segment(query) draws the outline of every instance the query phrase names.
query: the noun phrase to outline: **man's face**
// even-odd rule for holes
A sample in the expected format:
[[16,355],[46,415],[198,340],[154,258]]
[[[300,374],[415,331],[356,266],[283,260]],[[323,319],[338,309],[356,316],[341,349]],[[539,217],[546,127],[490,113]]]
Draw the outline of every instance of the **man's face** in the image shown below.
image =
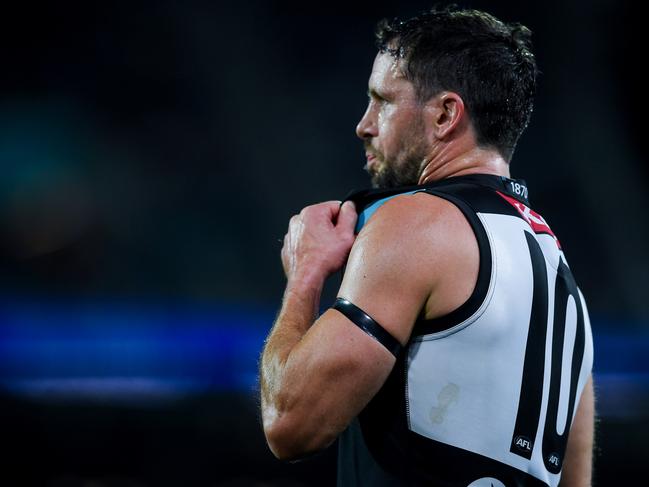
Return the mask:
[[364,142],[367,160],[365,168],[370,175],[373,187],[378,188],[388,188],[418,183],[421,172],[426,162],[426,157],[430,152],[430,146],[426,139],[423,115],[423,104],[418,102],[413,85],[404,77],[400,68],[401,61],[386,53],[379,53],[375,59],[369,82],[369,100],[367,109],[356,129],[356,133]]

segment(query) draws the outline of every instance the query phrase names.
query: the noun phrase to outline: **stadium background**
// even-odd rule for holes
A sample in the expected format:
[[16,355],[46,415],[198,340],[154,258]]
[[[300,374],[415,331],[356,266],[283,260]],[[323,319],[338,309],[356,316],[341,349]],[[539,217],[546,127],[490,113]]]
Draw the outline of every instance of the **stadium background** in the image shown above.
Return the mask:
[[[333,449],[297,465],[275,462],[264,444],[257,414],[256,360],[284,290],[279,251],[289,217],[306,204],[343,197],[350,189],[366,187],[363,151],[353,132],[366,102],[366,85],[374,54],[372,31],[379,18],[415,14],[430,5],[419,1],[329,2],[325,3],[174,1],[149,2],[64,2],[3,7],[0,52],[0,379],[1,485],[93,486],[332,485],[335,474]],[[478,1],[461,4],[487,10],[506,21],[520,21],[531,28],[541,73],[535,113],[514,157],[512,173],[529,181],[532,202],[559,235],[576,278],[588,300],[595,334],[599,421],[596,485],[628,485],[624,479],[643,478],[649,451],[649,295],[648,173],[644,137],[646,70],[638,69],[647,48],[635,3],[610,0],[545,2]],[[335,280],[327,288],[323,306],[334,298]]]

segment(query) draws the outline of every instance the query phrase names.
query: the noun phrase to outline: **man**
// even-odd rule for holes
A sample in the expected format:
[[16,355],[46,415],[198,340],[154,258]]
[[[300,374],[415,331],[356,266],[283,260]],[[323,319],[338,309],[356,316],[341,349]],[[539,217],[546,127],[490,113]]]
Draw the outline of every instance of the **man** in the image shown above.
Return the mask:
[[[559,242],[543,218],[529,207],[525,182],[509,179],[509,163],[518,138],[528,123],[535,89],[536,65],[529,47],[530,31],[520,25],[508,25],[483,12],[446,8],[404,21],[382,22],[377,33],[379,49],[369,81],[369,105],[356,130],[365,145],[368,172],[376,189],[358,193],[342,204],[336,201],[310,206],[291,219],[281,256],[288,281],[282,307],[262,353],[260,374],[263,426],[270,448],[279,459],[294,459],[327,447],[340,435],[338,485],[532,486],[589,485],[593,436],[592,339],[585,303],[570,272]],[[336,304],[317,318],[320,295],[326,277],[346,267]]]

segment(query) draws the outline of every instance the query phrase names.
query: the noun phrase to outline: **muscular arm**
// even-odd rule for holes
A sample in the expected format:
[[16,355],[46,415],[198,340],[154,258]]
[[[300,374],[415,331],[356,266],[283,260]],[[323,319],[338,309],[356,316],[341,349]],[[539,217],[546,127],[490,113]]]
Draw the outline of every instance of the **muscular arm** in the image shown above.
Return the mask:
[[[262,356],[260,374],[263,424],[269,447],[278,458],[291,459],[328,446],[364,407],[384,383],[395,362],[393,355],[339,312],[331,309],[315,320],[324,278],[342,265],[349,249],[337,251],[345,257],[333,259],[335,264],[322,265],[313,255],[329,261],[331,243],[324,245],[314,243],[308,235],[321,242],[327,240],[316,227],[330,225],[326,218],[315,218],[315,209],[292,220],[282,254],[288,282],[281,311],[269,336]],[[349,299],[369,314],[403,344],[407,341],[417,316],[428,311],[426,304],[432,292],[444,296],[438,288],[438,276],[449,275],[450,262],[462,262],[471,266],[471,259],[457,259],[464,239],[475,246],[472,232],[458,210],[442,200],[426,195],[416,197],[396,198],[379,209],[354,242],[339,295]],[[458,306],[471,292],[476,276],[459,266],[457,274],[474,280],[469,286],[449,286],[453,293],[460,293],[443,306]],[[354,218],[348,220],[341,212],[335,226],[348,225],[342,232],[353,232]],[[448,231],[455,231],[457,239],[447,239]],[[328,210],[332,216],[336,209],[332,206]],[[474,256],[477,270],[477,245]]]
[[293,459],[327,447],[376,393],[387,377],[395,361],[394,357],[377,342],[368,337],[360,329],[349,325],[337,311],[329,310],[309,328],[313,320],[310,310],[311,298],[304,300],[298,296],[299,290],[287,291],[282,308],[263,352],[261,368],[262,396],[262,415],[265,434],[271,451],[280,459]]
[[592,462],[594,435],[594,396],[592,375],[585,385],[570,432],[562,472],[560,487],[590,487],[592,476]]
[[328,446],[346,425],[351,411],[359,411],[376,392],[389,373],[395,358],[379,344],[367,338],[362,331],[346,323],[346,318],[331,309],[315,320],[324,281],[329,274],[342,267],[354,240],[355,211],[352,204],[344,206],[339,213],[337,201],[306,208],[301,214],[292,219],[282,252],[282,258],[288,281],[281,310],[268,338],[262,355],[260,372],[262,417],[268,444],[278,458],[287,459],[294,458]]

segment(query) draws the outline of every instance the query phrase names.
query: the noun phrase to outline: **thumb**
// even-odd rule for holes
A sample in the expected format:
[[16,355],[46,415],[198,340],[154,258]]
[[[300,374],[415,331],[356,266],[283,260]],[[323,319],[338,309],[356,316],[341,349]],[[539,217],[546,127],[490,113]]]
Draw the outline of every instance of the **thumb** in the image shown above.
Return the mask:
[[340,210],[337,221],[336,227],[343,229],[348,229],[353,232],[358,217],[354,203],[350,200],[344,202]]

